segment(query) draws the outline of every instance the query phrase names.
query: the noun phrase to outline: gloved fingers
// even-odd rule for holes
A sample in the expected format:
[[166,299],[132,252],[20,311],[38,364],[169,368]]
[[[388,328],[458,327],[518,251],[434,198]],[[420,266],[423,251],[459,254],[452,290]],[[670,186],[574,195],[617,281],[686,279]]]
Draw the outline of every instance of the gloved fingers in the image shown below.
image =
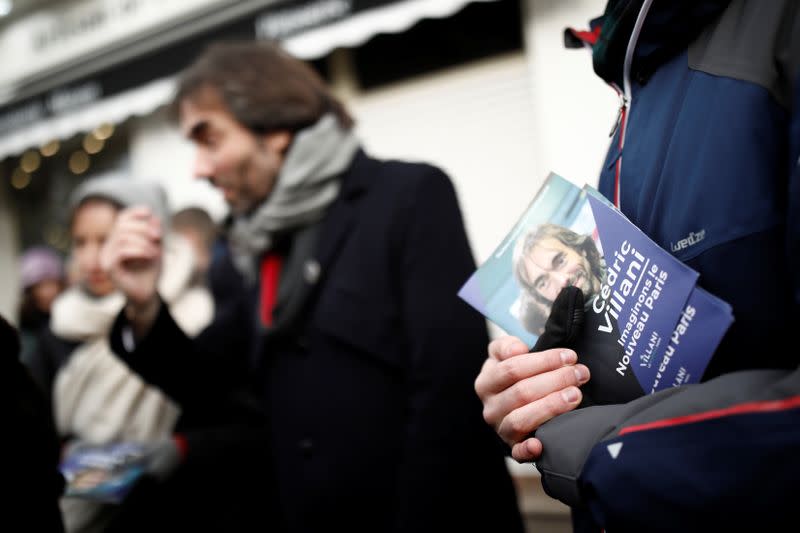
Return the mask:
[[533,350],[538,351],[556,347],[571,347],[581,331],[584,320],[584,296],[580,288],[573,286],[566,286],[560,292],[553,304],[543,333],[538,338]]

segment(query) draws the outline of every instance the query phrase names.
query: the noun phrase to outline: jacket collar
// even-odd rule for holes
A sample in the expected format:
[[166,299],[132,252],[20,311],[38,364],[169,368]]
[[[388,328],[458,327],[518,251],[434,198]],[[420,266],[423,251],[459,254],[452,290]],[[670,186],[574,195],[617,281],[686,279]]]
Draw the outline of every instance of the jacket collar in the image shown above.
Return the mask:
[[342,187],[338,198],[332,205],[323,220],[316,249],[316,259],[319,263],[320,269],[323,274],[329,270],[337,254],[345,239],[351,232],[352,225],[356,220],[360,199],[370,186],[373,180],[374,172],[370,170],[377,162],[367,157],[363,150],[359,150],[354,158],[351,166],[344,174],[342,178]]
[[[641,83],[645,83],[658,67],[686,48],[712,20],[721,14],[731,0],[653,0],[638,38],[631,68],[631,78]],[[591,21],[590,25],[597,39],[592,44],[593,67],[596,73],[607,82],[623,87],[623,71],[625,55],[638,15],[647,0],[609,0],[603,15]],[[582,32],[567,30],[572,36],[581,38]]]
[[286,261],[280,281],[275,309],[275,323],[269,331],[271,335],[284,335],[302,323],[302,317],[331,270],[348,236],[352,234],[353,225],[357,222],[360,200],[374,180],[375,170],[371,169],[377,163],[359,150],[350,166],[341,176],[341,188],[337,199],[333,202],[322,220],[294,233],[290,254]]

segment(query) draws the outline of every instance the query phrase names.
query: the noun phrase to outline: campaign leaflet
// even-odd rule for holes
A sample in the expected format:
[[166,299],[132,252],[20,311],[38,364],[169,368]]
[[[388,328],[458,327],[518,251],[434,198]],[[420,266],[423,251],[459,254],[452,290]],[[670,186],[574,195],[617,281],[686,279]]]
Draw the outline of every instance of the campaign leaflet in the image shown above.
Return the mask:
[[600,293],[592,302],[590,311],[601,315],[597,332],[612,332],[611,319],[615,320],[618,331],[617,342],[623,350],[616,371],[621,374],[630,366],[644,392],[653,392],[672,386],[699,381],[720,340],[732,322],[732,313],[728,304],[695,286],[698,274],[656,244],[609,203],[590,193],[588,197],[606,252],[606,278]]
[[643,389],[647,391],[654,359],[665,349],[664,339],[670,337],[696,283],[698,274],[657,245],[620,213],[592,195],[587,195],[606,254],[606,277],[599,294],[591,300],[590,311],[601,316],[597,330],[601,334],[613,334],[615,321],[619,330],[617,342],[623,348],[616,372],[627,372],[630,367]]
[[699,381],[712,355],[727,330],[733,322],[733,315],[730,305],[699,287],[695,287],[669,339],[665,339],[666,347],[656,357],[638,361],[637,376],[645,391],[650,393],[667,388]]
[[626,400],[671,386],[699,381],[710,358],[733,318],[728,305],[695,286],[698,274],[656,244],[591,187],[581,188],[551,172],[523,215],[495,251],[466,282],[459,292],[459,296],[508,333],[518,337],[532,347],[544,329],[553,300],[565,284],[579,286],[585,295],[585,324],[578,344],[592,353],[578,355],[590,369],[593,378],[587,385],[595,403],[609,403]]
[[[528,298],[528,293],[514,274],[515,265],[521,266],[526,239],[530,236],[536,238],[531,232],[545,224],[563,227],[573,231],[577,239],[583,236],[587,247],[593,246],[602,257],[602,245],[598,238],[592,212],[587,200],[587,192],[556,174],[550,174],[518,221],[490,256],[464,284],[458,294],[464,300],[508,333],[518,337],[530,347],[534,345],[544,326],[549,311],[547,303]],[[546,313],[536,314],[538,303]]]
[[144,444],[132,442],[121,442],[101,445],[80,444],[71,449],[67,455],[60,463],[59,468],[66,481],[64,496],[89,499],[109,503],[120,503],[132,489],[135,484],[144,473],[145,449]]

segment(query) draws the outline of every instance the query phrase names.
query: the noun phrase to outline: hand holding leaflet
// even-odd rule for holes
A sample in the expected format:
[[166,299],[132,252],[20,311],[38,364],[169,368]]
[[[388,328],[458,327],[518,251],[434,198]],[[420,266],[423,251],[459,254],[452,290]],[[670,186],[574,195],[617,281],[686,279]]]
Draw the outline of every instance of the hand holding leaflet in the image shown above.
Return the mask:
[[[699,381],[716,347],[732,321],[730,306],[695,286],[698,274],[658,246],[590,187],[581,188],[552,173],[519,221],[490,258],[472,275],[459,292],[459,296],[509,333],[540,349],[558,346],[574,348],[581,361],[590,368],[592,379],[583,389],[588,403],[617,403],[672,386]],[[551,334],[545,336],[545,326],[564,329],[550,313],[565,314],[553,304],[565,286],[580,290],[583,314],[580,332],[570,343]],[[556,341],[547,345],[536,343],[544,335],[543,342]],[[575,295],[569,297],[574,306]]]

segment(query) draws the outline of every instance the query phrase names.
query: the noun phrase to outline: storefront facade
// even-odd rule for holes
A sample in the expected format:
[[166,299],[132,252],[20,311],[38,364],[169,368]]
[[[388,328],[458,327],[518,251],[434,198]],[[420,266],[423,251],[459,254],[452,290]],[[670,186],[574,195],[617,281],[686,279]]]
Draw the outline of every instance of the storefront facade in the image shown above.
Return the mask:
[[[15,320],[18,297],[17,257],[24,247],[44,242],[66,251],[65,202],[75,185],[90,176],[111,169],[126,171],[136,178],[157,179],[164,184],[173,210],[189,205],[203,205],[219,221],[227,211],[217,192],[191,177],[193,151],[164,112],[174,90],[176,76],[208,42],[220,39],[280,39],[289,52],[312,62],[351,111],[366,149],[376,156],[433,162],[445,169],[455,183],[476,260],[485,260],[524,210],[548,172],[555,171],[579,183],[594,183],[608,142],[608,132],[617,112],[616,94],[593,75],[589,53],[563,49],[562,34],[565,26],[582,26],[604,9],[603,0],[59,0],[40,0],[25,13],[0,25],[0,56],[5,60],[0,75],[0,277],[0,313]],[[537,523],[570,526],[564,506],[543,496],[529,465],[510,465],[527,485],[521,493],[523,509]]]
[[[528,202],[550,169],[576,180],[591,181],[596,174],[615,109],[614,93],[592,77],[589,55],[561,49],[561,32],[565,25],[580,25],[603,9],[600,1],[560,2],[556,0],[367,0],[257,1],[197,0],[189,3],[151,0],[76,0],[44,3],[40,9],[0,27],[0,54],[16,58],[0,76],[0,199],[0,272],[9,282],[0,291],[0,312],[13,317],[16,304],[16,256],[24,246],[44,242],[67,249],[63,207],[71,189],[88,176],[110,169],[129,171],[133,176],[163,181],[173,209],[192,204],[203,205],[219,220],[227,213],[217,193],[191,177],[192,147],[181,138],[163,110],[174,89],[175,76],[210,40],[278,38],[291,53],[313,62],[356,117],[358,130],[367,149],[379,156],[432,161],[446,169],[456,185],[477,260],[485,259]],[[580,143],[584,155],[575,158],[575,145]]]

